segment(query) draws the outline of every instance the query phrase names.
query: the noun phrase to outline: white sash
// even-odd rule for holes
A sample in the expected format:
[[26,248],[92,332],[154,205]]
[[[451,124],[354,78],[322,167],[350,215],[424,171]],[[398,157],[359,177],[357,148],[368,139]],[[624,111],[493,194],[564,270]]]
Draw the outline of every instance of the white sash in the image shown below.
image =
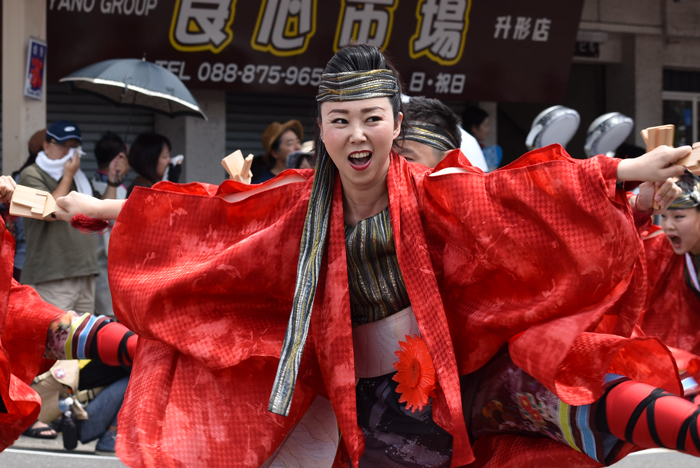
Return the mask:
[[406,336],[421,335],[411,306],[401,311],[378,321],[361,325],[353,329],[353,340],[355,360],[355,372],[356,378],[372,378],[395,372],[394,363],[398,361],[395,352],[400,350],[399,341],[406,341]]

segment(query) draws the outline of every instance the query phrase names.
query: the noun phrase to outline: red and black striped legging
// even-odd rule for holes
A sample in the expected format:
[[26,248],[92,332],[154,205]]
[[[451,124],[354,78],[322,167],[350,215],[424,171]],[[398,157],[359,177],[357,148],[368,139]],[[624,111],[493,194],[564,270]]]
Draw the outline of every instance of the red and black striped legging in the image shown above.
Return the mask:
[[700,407],[693,402],[649,385],[629,380],[624,380],[611,387],[598,403],[597,416],[598,430],[610,433],[616,437],[644,448],[661,447],[677,450],[700,457]]

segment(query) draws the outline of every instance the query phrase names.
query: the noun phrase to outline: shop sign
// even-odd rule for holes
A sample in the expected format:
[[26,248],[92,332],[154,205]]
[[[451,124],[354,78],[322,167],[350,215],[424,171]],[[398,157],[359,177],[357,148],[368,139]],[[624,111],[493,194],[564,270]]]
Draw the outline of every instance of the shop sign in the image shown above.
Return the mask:
[[105,59],[143,56],[173,71],[191,88],[224,89],[237,92],[261,92],[314,94],[326,61],[348,41],[368,43],[381,48],[394,60],[408,92],[446,99],[548,102],[562,99],[565,91],[583,0],[544,0],[525,2],[517,0],[262,0],[258,2],[238,0],[48,0],[48,36],[55,51],[48,66],[52,83],[86,65]]
[[31,37],[29,40],[27,55],[27,62],[25,78],[24,95],[38,100],[42,99],[44,87],[44,72],[45,68],[47,47],[46,42]]

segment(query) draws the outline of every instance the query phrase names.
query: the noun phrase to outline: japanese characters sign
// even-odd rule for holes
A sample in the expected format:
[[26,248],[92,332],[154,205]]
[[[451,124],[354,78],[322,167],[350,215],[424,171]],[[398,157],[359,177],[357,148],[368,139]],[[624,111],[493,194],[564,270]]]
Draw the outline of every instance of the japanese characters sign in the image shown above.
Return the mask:
[[44,87],[44,70],[46,61],[47,49],[46,42],[34,38],[30,38],[28,46],[27,63],[27,69],[25,79],[24,95],[38,100],[42,99]]
[[[335,52],[351,41],[376,45],[390,56],[399,71],[407,93],[448,99],[535,102],[549,102],[561,99],[565,91],[583,0],[524,2],[520,0],[315,0],[261,0],[256,2],[240,0],[48,0],[48,36],[56,50],[71,50],[70,54],[52,54],[48,69],[51,83],[89,64],[112,58],[143,56],[171,70],[191,88],[215,88],[241,92],[260,92],[314,94],[326,63]],[[69,30],[81,34],[64,34]]]

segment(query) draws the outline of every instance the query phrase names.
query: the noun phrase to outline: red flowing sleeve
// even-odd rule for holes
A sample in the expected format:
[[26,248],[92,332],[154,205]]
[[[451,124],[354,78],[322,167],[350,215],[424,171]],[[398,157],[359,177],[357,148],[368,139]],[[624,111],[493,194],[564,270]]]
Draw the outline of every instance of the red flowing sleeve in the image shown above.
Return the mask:
[[113,292],[115,316],[139,337],[166,343],[210,368],[221,369],[235,365],[252,356],[279,356],[279,347],[286,328],[292,302],[301,232],[309,192],[306,182],[285,185],[258,193],[235,203],[227,201],[225,197],[247,189],[241,184],[226,182],[220,188],[197,183],[182,185],[162,183],[152,189],[136,188],[123,207],[112,231],[109,277]]
[[513,361],[571,405],[588,404],[600,397],[605,373],[621,374],[679,393],[680,385],[671,355],[660,341],[648,338],[630,338],[643,306],[646,284],[641,240],[624,193],[615,189],[618,160],[602,157],[574,160],[557,144],[527,154],[514,163],[489,175],[472,171],[458,151],[453,152],[431,173],[415,174],[428,246],[445,308],[461,375],[477,370],[508,342]]
[[[292,303],[302,228],[308,202],[311,183],[293,171],[257,187],[227,181],[219,187],[197,183],[182,185],[159,183],[152,189],[136,188],[122,208],[111,235],[109,276],[117,319],[140,336],[130,382],[120,416],[120,434],[116,449],[121,460],[133,467],[207,466],[228,467],[234,459],[239,466],[261,466],[274,453],[316,394],[299,379],[290,413],[287,418],[266,411]],[[300,182],[274,186],[292,173]],[[312,339],[308,344],[305,358],[315,356]],[[246,196],[234,203],[226,200]]]
[[0,354],[0,451],[12,445],[22,432],[34,422],[39,415],[41,399],[29,385],[42,366],[49,325],[55,319],[63,315],[62,311],[43,301],[31,287],[21,285],[12,279],[14,244],[11,234],[5,230],[4,224],[0,221],[3,236],[0,257],[0,331],[1,335]]

